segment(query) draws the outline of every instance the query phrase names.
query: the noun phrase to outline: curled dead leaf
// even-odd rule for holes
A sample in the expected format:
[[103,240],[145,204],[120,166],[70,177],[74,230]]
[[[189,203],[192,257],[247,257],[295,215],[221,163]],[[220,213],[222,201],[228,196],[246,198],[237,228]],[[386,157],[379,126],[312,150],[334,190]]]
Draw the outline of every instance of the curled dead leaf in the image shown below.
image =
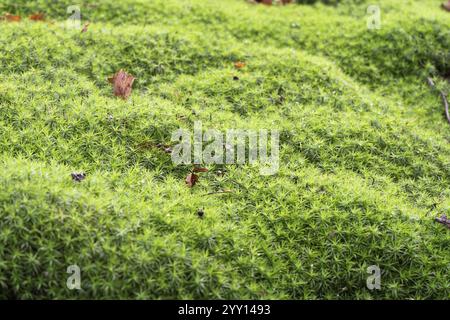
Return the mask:
[[187,176],[185,181],[188,186],[189,187],[191,188],[197,183],[198,179],[198,175],[197,175],[193,173],[189,173],[191,174],[187,174],[189,175]]
[[127,73],[121,69],[113,76],[109,78],[108,79],[109,82],[113,84],[113,87],[114,95],[120,97],[124,99],[127,99],[131,94],[132,86],[135,79],[133,76]]
[[6,13],[2,18],[7,21],[12,22],[19,22],[21,19],[21,17],[16,15],[11,15],[13,14]]
[[240,69],[244,68],[246,64],[244,62],[238,61],[239,62],[235,62],[234,65],[236,69]]
[[202,172],[206,172],[210,171],[206,168],[198,167],[194,167],[193,172],[197,172],[195,173]]
[[81,33],[83,33],[87,32],[88,26],[89,28],[90,23],[88,23],[90,22],[86,23],[83,27],[81,31]]
[[450,0],[448,0],[446,3],[442,3],[442,8],[447,11],[450,12]]

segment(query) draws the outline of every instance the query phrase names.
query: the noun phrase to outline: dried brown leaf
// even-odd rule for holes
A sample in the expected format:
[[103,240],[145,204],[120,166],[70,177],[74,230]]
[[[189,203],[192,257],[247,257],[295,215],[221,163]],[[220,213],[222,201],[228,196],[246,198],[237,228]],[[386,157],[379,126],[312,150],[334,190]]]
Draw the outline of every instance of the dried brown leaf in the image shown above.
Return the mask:
[[7,21],[12,22],[19,22],[21,19],[21,17],[16,15],[11,15],[13,14],[6,13],[3,18]]
[[442,3],[442,8],[447,11],[450,12],[450,0],[445,3]]
[[239,62],[235,62],[234,65],[236,69],[240,69],[244,68],[246,64],[244,62],[238,61]]
[[44,14],[42,13],[35,13],[29,16],[30,21],[31,20],[36,21],[43,21],[44,19]]
[[120,97],[124,99],[127,99],[131,94],[133,82],[134,82],[135,78],[131,75],[122,70],[119,70],[115,75],[109,78],[108,79],[109,82],[113,84],[113,87],[114,95]]
[[192,173],[189,173],[191,174],[187,174],[189,175],[187,176],[185,181],[188,186],[188,187],[192,188],[197,182],[199,178],[196,174]]
[[83,33],[87,32],[88,28],[90,24],[89,22],[87,23],[83,26],[83,27],[81,31],[81,33]]

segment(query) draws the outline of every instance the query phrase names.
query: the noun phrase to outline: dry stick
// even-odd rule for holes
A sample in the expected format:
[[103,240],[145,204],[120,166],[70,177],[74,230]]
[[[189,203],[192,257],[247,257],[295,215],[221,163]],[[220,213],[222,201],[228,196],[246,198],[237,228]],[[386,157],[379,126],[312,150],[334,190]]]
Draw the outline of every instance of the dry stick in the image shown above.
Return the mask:
[[440,92],[441,98],[444,104],[446,117],[449,124],[450,124],[450,120],[449,105],[445,95],[441,90]]
[[[446,96],[443,91],[439,90],[440,95],[444,105],[446,118],[448,123],[450,124],[450,118],[449,105]],[[435,85],[432,79],[428,77],[427,80],[428,84],[433,88],[436,89]]]
[[204,194],[204,196],[218,194],[233,193],[233,191],[231,190],[219,190],[221,191],[211,192]]

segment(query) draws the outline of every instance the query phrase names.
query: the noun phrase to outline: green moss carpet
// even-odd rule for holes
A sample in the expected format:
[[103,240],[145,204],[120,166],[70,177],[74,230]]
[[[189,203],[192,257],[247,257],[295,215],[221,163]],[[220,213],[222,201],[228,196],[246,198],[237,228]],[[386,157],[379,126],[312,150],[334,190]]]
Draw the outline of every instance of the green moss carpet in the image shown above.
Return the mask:
[[[86,32],[66,28],[72,1],[50,1],[0,0],[0,12],[22,16],[19,22],[0,20],[0,299],[448,299],[450,295],[450,230],[434,219],[450,212],[450,130],[437,89],[450,94],[450,13],[440,8],[440,0],[377,0],[381,13],[381,29],[367,29],[368,1],[340,1],[329,6],[320,2],[271,7],[239,0],[80,0],[81,26],[90,21]],[[170,154],[154,147],[157,143],[171,145],[171,134],[179,128],[192,130],[195,121],[201,121],[204,129],[277,129],[280,133],[280,169],[275,175],[263,176],[255,165],[210,165],[193,188],[186,187],[185,178],[193,166],[173,164]],[[136,77],[129,100],[114,97],[108,78],[121,68]],[[69,265],[78,265],[81,271],[81,290],[70,290],[66,285]],[[381,269],[381,290],[367,289],[367,267],[374,265]],[[26,17],[37,12],[45,13],[45,21],[31,21]],[[86,172],[86,180],[72,181],[72,172]],[[427,76],[436,83],[436,90],[427,85]],[[244,68],[234,68],[237,61],[245,62]]]

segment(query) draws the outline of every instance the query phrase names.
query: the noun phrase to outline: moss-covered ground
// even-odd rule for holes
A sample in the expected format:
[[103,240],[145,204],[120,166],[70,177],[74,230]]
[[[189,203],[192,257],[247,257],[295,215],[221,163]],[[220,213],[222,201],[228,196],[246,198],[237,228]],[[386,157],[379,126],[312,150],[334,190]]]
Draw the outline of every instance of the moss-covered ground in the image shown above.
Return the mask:
[[[0,0],[0,11],[22,16],[21,22],[0,22],[0,299],[70,298],[178,299],[446,299],[450,297],[450,230],[433,218],[450,212],[450,128],[445,119],[438,92],[427,85],[426,78],[431,76],[439,90],[450,94],[450,13],[440,9],[440,0],[376,0],[381,9],[381,30],[367,30],[367,1],[341,1],[337,6],[318,3],[268,7],[239,0],[114,0],[78,1],[83,23],[91,22],[86,33],[64,27],[72,1],[50,1]],[[204,128],[278,129],[280,133],[280,169],[276,175],[264,176],[252,165],[209,166],[193,189],[184,183],[191,166],[173,164],[170,155],[152,146],[159,143],[170,144],[171,134],[179,128],[192,130],[194,121],[202,121]],[[122,68],[137,78],[128,101],[115,97],[107,78]],[[76,264],[81,268],[81,290],[67,289],[67,266]],[[372,265],[381,267],[381,291],[366,288],[367,268]],[[25,17],[36,12],[45,12],[45,21],[30,21]],[[87,172],[83,182],[72,181],[71,172]],[[247,64],[240,70],[233,66],[237,60]],[[205,212],[201,219],[197,213],[200,208]]]

